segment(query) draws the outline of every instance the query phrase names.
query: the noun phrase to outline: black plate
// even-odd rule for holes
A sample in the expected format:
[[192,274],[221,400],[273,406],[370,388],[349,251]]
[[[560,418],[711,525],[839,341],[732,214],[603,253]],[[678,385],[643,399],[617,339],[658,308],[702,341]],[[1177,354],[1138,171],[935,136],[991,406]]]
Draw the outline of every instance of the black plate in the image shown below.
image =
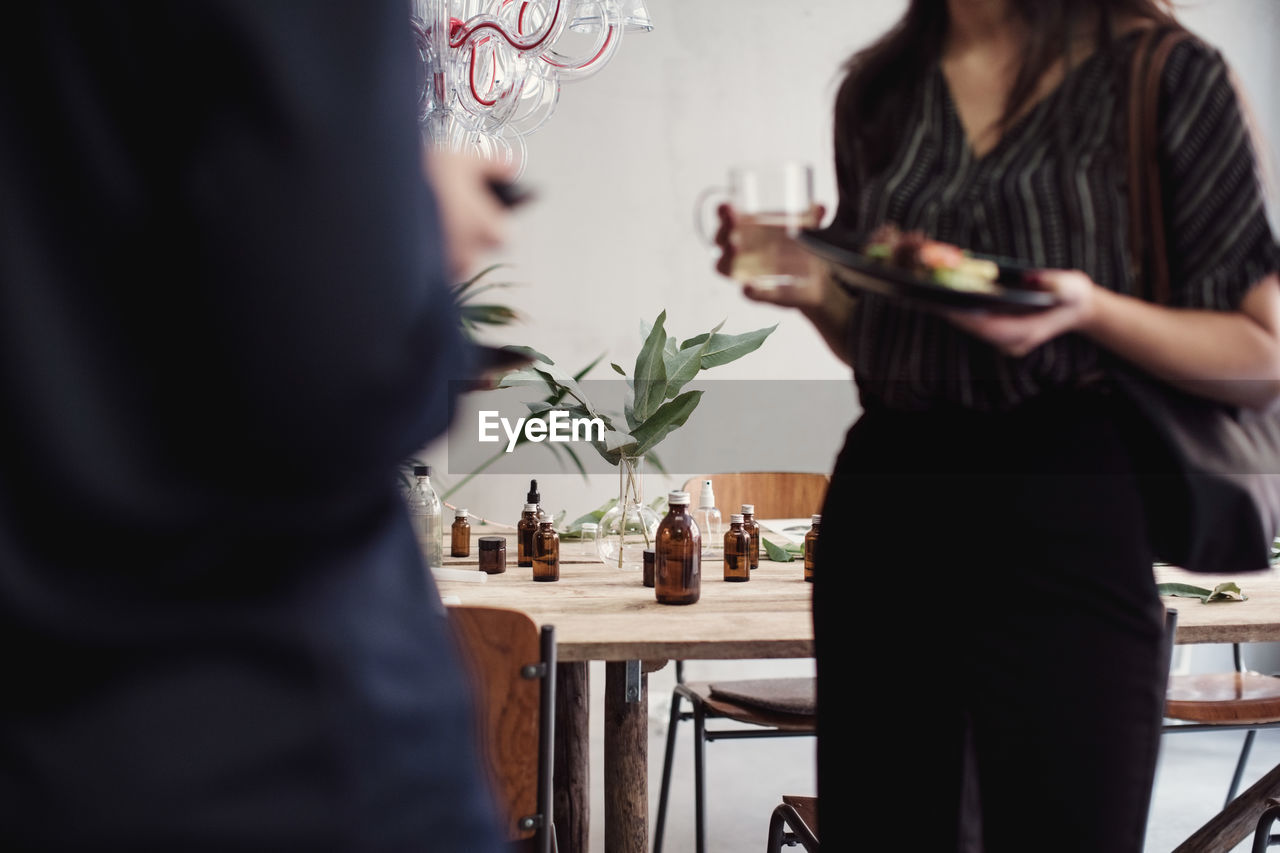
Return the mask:
[[1031,313],[1055,306],[1058,302],[1056,295],[1023,285],[1025,273],[1032,268],[1005,259],[974,253],[974,257],[985,258],[995,261],[1000,271],[994,291],[968,291],[945,286],[912,273],[866,257],[851,246],[861,244],[848,237],[815,230],[804,230],[797,237],[799,244],[831,264],[836,282],[851,293],[865,291],[939,308],[1007,313]]

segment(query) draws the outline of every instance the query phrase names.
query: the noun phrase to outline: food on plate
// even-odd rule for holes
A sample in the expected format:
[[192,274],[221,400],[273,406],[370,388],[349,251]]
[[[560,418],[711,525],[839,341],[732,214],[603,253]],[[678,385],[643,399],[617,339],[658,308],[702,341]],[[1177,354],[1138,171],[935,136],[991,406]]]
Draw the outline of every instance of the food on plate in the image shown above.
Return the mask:
[[885,224],[876,229],[867,240],[862,251],[866,257],[902,270],[914,273],[934,283],[957,290],[981,292],[998,292],[999,266],[992,260],[972,256],[969,252],[954,245],[929,238],[921,230],[904,231],[892,224]]

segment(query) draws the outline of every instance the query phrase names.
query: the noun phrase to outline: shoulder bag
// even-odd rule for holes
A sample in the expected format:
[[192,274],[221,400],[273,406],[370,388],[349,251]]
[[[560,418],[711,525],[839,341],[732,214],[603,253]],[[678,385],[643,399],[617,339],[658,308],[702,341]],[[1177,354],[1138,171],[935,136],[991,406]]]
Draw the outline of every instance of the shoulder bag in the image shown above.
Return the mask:
[[[1236,572],[1266,569],[1270,564],[1273,545],[1280,530],[1280,416],[1222,404],[1184,392],[1144,374],[1122,370],[1115,375],[1120,387],[1147,423],[1158,444],[1151,467],[1138,463],[1148,507],[1150,538],[1157,560],[1198,572]],[[1130,250],[1140,293],[1151,302],[1168,303],[1170,287],[1158,153],[1158,107],[1162,69],[1173,47],[1191,35],[1182,29],[1154,29],[1142,35],[1132,61],[1128,111]]]

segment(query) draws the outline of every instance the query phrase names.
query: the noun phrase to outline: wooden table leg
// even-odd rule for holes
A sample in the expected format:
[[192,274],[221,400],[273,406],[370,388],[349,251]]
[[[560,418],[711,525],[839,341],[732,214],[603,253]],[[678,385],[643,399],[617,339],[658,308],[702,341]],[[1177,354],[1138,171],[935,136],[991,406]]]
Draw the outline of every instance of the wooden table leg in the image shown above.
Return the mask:
[[[648,845],[647,782],[648,716],[647,673],[643,672],[639,662],[606,662],[605,705],[604,709],[605,853],[647,853]],[[629,668],[631,688],[628,696]]]
[[1229,804],[1224,809],[1175,849],[1174,853],[1226,853],[1234,849],[1254,832],[1259,818],[1266,807],[1268,798],[1280,796],[1280,766],[1277,766]]
[[556,701],[556,718],[553,787],[553,816],[559,853],[589,853],[589,814],[590,800],[589,671],[587,662],[562,663],[557,664]]

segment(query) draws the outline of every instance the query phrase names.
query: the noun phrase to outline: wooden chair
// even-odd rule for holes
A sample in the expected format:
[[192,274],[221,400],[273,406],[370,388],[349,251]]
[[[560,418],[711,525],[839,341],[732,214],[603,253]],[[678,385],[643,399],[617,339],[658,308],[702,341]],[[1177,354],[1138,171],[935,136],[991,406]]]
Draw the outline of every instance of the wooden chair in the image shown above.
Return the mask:
[[1225,801],[1228,805],[1236,797],[1258,729],[1280,727],[1280,677],[1249,671],[1244,663],[1240,643],[1232,645],[1234,670],[1227,672],[1170,675],[1166,696],[1164,733],[1242,730],[1246,733]]
[[[697,853],[706,853],[705,803],[705,743],[716,740],[774,737],[812,736],[816,734],[814,678],[770,678],[685,682],[683,661],[675,661],[676,684],[673,689],[653,847],[654,853],[662,851],[676,735],[680,721],[694,721],[695,825]],[[689,479],[682,489],[698,496],[703,481],[710,478],[724,522],[744,503],[754,504],[757,518],[801,518],[820,512],[830,477],[819,473],[768,472],[703,474]],[[707,728],[706,720],[719,718],[747,724],[751,727]],[[712,568],[704,568],[705,577],[714,577]],[[686,700],[691,710],[681,710]]]
[[480,751],[513,853],[550,853],[556,848],[552,818],[552,787],[556,651],[554,627],[545,625],[541,630],[525,613],[503,608],[458,605],[448,607],[448,616],[472,685],[476,706]]
[[770,822],[766,853],[780,853],[783,846],[801,845],[807,853],[819,853],[817,813],[817,797],[810,797],[783,795],[781,803],[774,808]]

